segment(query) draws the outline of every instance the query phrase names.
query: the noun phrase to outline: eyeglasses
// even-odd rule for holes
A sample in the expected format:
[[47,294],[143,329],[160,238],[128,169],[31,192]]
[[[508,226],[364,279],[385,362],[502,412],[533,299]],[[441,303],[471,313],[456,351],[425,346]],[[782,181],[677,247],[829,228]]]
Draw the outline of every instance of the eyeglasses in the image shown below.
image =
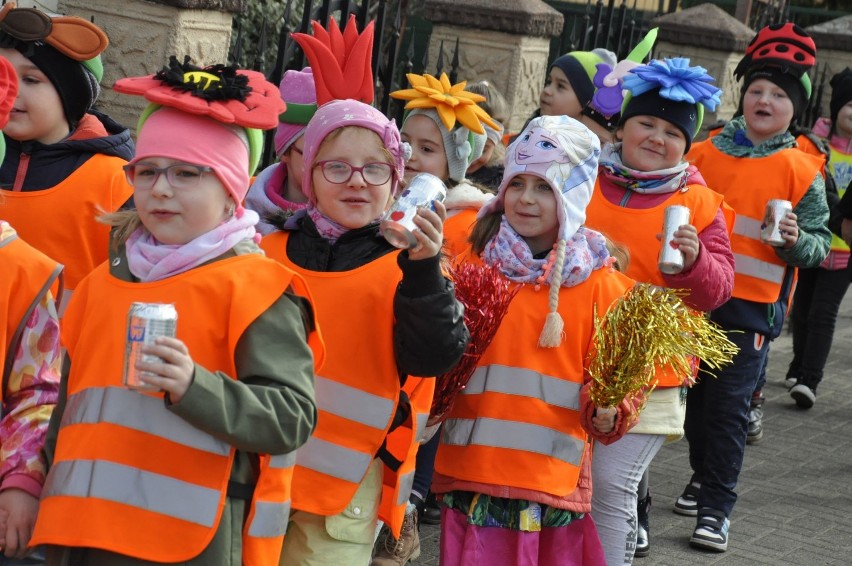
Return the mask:
[[323,176],[329,183],[340,184],[347,183],[355,172],[360,172],[365,182],[371,185],[381,185],[387,182],[392,175],[393,169],[390,164],[382,162],[374,162],[368,163],[360,167],[356,167],[347,162],[338,160],[326,160],[318,162],[313,166],[321,168]]
[[155,185],[161,174],[165,173],[169,185],[176,189],[190,189],[198,186],[202,175],[214,171],[211,167],[200,166],[189,164],[176,164],[163,168],[159,168],[143,163],[137,163],[123,166],[128,183],[139,189],[150,189]]

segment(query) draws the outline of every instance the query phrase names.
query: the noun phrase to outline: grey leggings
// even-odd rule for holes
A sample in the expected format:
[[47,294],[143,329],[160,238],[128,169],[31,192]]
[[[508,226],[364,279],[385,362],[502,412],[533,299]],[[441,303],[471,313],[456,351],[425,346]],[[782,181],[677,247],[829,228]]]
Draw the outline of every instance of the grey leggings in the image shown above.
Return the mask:
[[632,565],[636,542],[637,510],[637,491],[641,478],[665,440],[665,435],[627,434],[619,440],[608,446],[595,442],[592,460],[593,491],[592,498],[592,513],[604,550],[608,566],[628,566]]

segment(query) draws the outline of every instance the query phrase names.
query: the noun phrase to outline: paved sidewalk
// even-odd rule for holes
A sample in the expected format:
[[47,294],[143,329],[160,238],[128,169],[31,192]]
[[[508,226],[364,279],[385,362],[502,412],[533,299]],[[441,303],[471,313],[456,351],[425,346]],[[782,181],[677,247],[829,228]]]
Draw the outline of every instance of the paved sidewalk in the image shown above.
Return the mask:
[[[651,466],[651,485],[653,500],[651,515],[651,555],[633,560],[636,566],[678,566],[709,565],[732,566],[775,565],[806,566],[826,565],[847,566],[852,564],[852,296],[850,292],[841,306],[833,347],[814,408],[800,411],[787,393],[783,381],[792,353],[791,336],[784,332],[771,346],[764,421],[764,436],[761,443],[748,446],[738,488],[739,499],[732,516],[728,551],[724,553],[704,552],[690,548],[687,541],[694,527],[694,519],[674,514],[670,508],[690,477],[686,440],[664,446]],[[423,525],[421,533],[422,555],[413,566],[437,566],[439,528]]]

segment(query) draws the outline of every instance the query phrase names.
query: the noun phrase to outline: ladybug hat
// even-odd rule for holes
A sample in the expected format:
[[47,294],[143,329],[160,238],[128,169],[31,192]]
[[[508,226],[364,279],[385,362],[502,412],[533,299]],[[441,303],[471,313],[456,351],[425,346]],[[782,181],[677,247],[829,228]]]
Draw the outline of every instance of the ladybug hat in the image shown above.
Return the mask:
[[737,79],[744,79],[741,96],[753,81],[761,78],[769,80],[783,89],[793,103],[795,117],[804,110],[811,95],[812,87],[808,71],[814,66],[816,59],[816,47],[813,39],[800,27],[789,22],[784,24],[776,24],[765,27],[758,32],[747,48],[744,56],[735,69],[734,74]]

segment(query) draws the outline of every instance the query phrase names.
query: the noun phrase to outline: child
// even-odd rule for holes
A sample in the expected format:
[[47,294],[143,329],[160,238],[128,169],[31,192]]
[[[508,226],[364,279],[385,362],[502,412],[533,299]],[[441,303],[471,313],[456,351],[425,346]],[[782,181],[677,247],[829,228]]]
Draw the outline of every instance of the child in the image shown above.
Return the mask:
[[270,222],[269,216],[283,212],[292,213],[306,205],[307,197],[300,191],[304,166],[302,158],[304,147],[303,134],[308,122],[316,111],[316,93],[313,74],[309,66],[301,71],[290,70],[285,73],[280,83],[280,95],[287,105],[287,109],[281,116],[274,138],[276,154],[281,162],[269,166],[258,175],[251,187],[246,198],[246,207],[257,212],[261,218],[256,229],[264,236],[273,231],[274,227]]
[[299,450],[293,481],[293,512],[280,564],[368,564],[378,518],[387,523],[396,537],[416,527],[405,514],[411,486],[415,453],[431,403],[434,380],[425,377],[445,373],[461,356],[468,340],[461,307],[440,267],[444,207],[437,202],[434,210],[418,210],[415,247],[401,252],[380,237],[378,224],[404,175],[403,148],[396,125],[374,108],[355,100],[337,100],[322,104],[306,128],[304,157],[306,166],[302,188],[309,200],[307,207],[288,218],[283,230],[263,239],[265,252],[308,279],[329,354],[324,369],[317,377],[318,428],[311,440]]
[[[134,190],[135,209],[105,216],[115,228],[114,255],[83,280],[63,319],[63,343],[68,353],[62,377],[60,400],[51,427],[47,452],[51,463],[32,542],[47,545],[49,563],[129,565],[157,563],[204,565],[277,564],[286,525],[294,450],[307,440],[316,422],[312,370],[324,357],[307,300],[294,294],[307,292],[301,278],[263,255],[254,241],[257,214],[240,206],[260,154],[261,128],[273,128],[284,104],[262,74],[219,65],[201,68],[172,59],[169,66],[153,76],[121,79],[114,85],[117,92],[142,95],[151,103],[141,116],[136,157],[125,168]],[[173,303],[178,315],[176,338],[162,336],[140,346],[141,358],[123,365],[129,308],[135,303]],[[122,372],[137,372],[149,391],[136,391],[123,386]]]
[[[744,79],[741,97],[743,115],[731,120],[717,136],[694,145],[687,158],[697,167],[711,188],[721,193],[737,213],[731,243],[736,258],[733,297],[711,313],[711,319],[721,325],[740,350],[732,364],[714,372],[715,378],[701,380],[688,391],[685,431],[689,444],[692,479],[675,505],[678,513],[697,516],[697,525],[690,540],[693,546],[718,551],[727,550],[729,519],[737,498],[735,489],[742,464],[747,433],[749,405],[771,340],[780,334],[795,268],[817,267],[829,249],[828,211],[821,168],[824,160],[796,149],[794,136],[787,131],[804,109],[811,90],[806,72],[815,62],[815,43],[803,30],[790,23],[760,29],[735,72]],[[784,244],[777,248],[761,242],[760,234],[766,203],[773,198],[791,201],[793,208],[779,223]]]
[[[499,265],[504,276],[522,286],[465,389],[460,394],[442,426],[433,490],[443,494],[441,564],[558,564],[562,565],[603,564],[603,553],[590,512],[591,488],[589,435],[610,442],[623,436],[632,410],[626,402],[613,409],[596,409],[588,398],[589,377],[585,370],[593,329],[593,312],[602,313],[632,286],[632,280],[610,268],[611,261],[604,236],[582,226],[595,180],[599,150],[597,138],[585,126],[567,116],[545,116],[534,119],[508,149],[506,172],[497,197],[482,208],[471,238],[471,255],[459,259]],[[561,318],[565,324],[564,341],[557,320]]]
[[580,121],[597,135],[602,144],[610,142],[612,133],[618,123],[622,102],[621,78],[627,70],[640,64],[651,51],[656,39],[657,28],[652,28],[623,61],[617,61],[616,53],[602,48],[596,48],[591,51],[574,51],[557,58],[550,66],[546,83],[540,95],[540,106],[535,115],[566,115]]
[[508,104],[499,90],[490,82],[486,80],[480,80],[466,85],[465,89],[470,92],[482,95],[486,100],[478,104],[491,116],[498,128],[492,128],[487,125],[483,125],[486,135],[486,140],[482,155],[471,163],[466,171],[470,180],[496,192],[502,180],[506,148],[503,143],[504,126],[510,118]]
[[[702,67],[690,67],[687,59],[663,59],[632,70],[624,80],[624,87],[630,92],[623,106],[616,135],[620,142],[604,146],[595,191],[587,211],[587,226],[603,232],[629,249],[630,259],[626,274],[636,281],[685,290],[684,303],[697,310],[712,311],[730,298],[734,275],[734,259],[728,234],[733,224],[733,213],[719,194],[691,181],[689,166],[684,157],[701,126],[704,109],[715,110],[721,92]],[[669,368],[660,368],[656,376],[656,385],[643,408],[637,425],[620,441],[607,446],[598,442],[594,448],[592,510],[609,565],[632,564],[635,550],[647,548],[649,496],[647,490],[636,499],[640,480],[664,441],[678,439],[683,435],[686,387],[693,376],[677,375]],[[656,238],[663,226],[665,209],[672,205],[686,206],[690,211],[689,221],[676,230],[673,245],[684,254],[683,270],[673,275],[661,273],[657,265],[660,245]],[[677,90],[689,93],[685,99],[671,92]]]
[[[7,558],[23,558],[28,552],[29,538],[35,521],[46,470],[46,464],[42,450],[51,412],[56,404],[61,363],[58,319],[53,291],[62,272],[61,266],[24,242],[7,222],[0,220],[0,263],[4,275],[0,280],[0,362],[2,381],[2,417],[0,425],[0,546],[6,558],[0,556],[0,564],[11,563]],[[14,67],[4,58],[0,57],[0,128],[6,125],[17,94],[17,79]],[[0,137],[0,160],[4,150]]]
[[65,265],[66,291],[60,313],[82,278],[108,257],[109,228],[94,220],[99,211],[115,211],[129,199],[132,191],[121,168],[133,155],[133,144],[128,129],[92,109],[100,90],[98,83],[103,73],[100,54],[108,44],[106,35],[90,21],[74,17],[51,17],[33,8],[15,8],[15,3],[9,2],[0,11],[0,54],[10,60],[16,69],[21,87],[5,134],[8,150],[0,171],[0,186],[3,190],[2,217],[13,225],[23,239],[53,259]]
[[[846,273],[850,255],[849,248],[840,237],[833,234],[829,254],[819,267],[800,269],[792,306],[793,355],[786,376],[789,393],[799,407],[805,409],[811,408],[815,401],[817,388],[823,377],[823,372],[832,344],[838,310],[849,285],[849,279]],[[830,157],[827,168],[834,180],[840,198],[852,180],[852,69],[847,68],[831,79],[832,93],[830,101],[830,119],[820,118],[814,127],[814,133],[825,138],[830,144]]]
[[[487,139],[485,125],[495,130],[499,128],[484,109],[468,102],[483,102],[485,97],[463,90],[457,85],[451,85],[444,73],[439,80],[433,76],[407,74],[412,88],[391,93],[392,98],[408,100],[406,108],[411,110],[406,113],[401,130],[402,140],[411,146],[411,154],[405,165],[405,182],[410,181],[417,173],[429,173],[440,178],[449,187],[444,202],[447,211],[447,220],[444,226],[445,252],[451,258],[464,250],[478,210],[494,196],[467,181],[465,177],[469,165],[481,155]],[[440,100],[430,95],[435,89],[445,95]]]

